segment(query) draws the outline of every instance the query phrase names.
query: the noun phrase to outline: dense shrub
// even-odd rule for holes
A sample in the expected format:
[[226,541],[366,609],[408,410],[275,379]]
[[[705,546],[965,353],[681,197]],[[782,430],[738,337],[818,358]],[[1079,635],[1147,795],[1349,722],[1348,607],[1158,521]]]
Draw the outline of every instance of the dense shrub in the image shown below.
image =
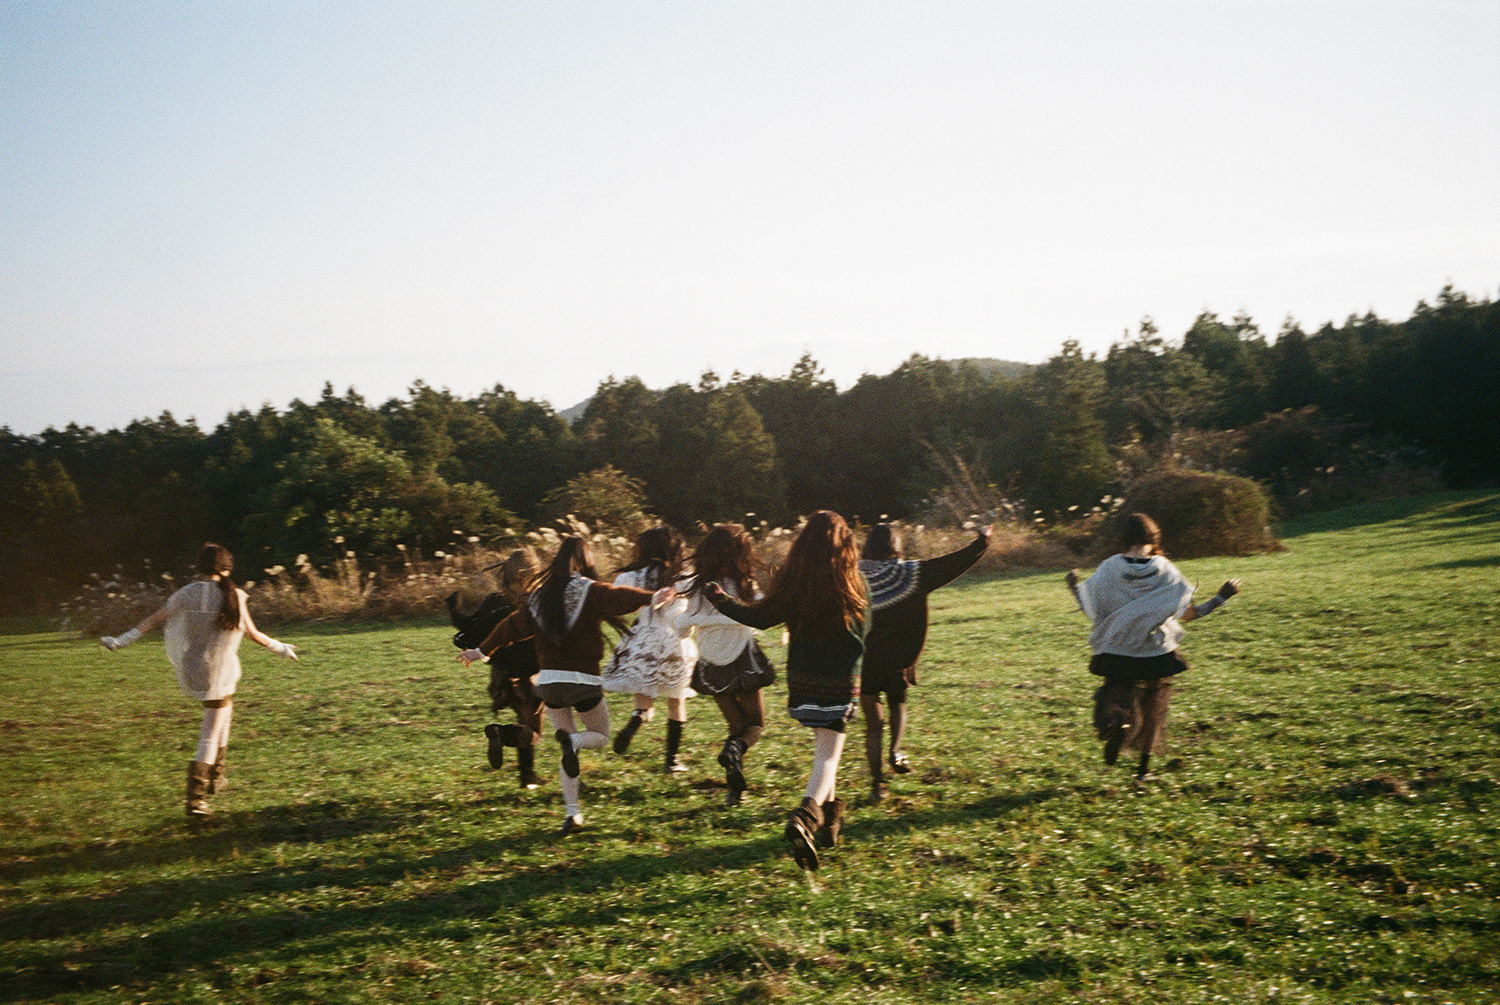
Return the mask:
[[1115,536],[1125,514],[1147,512],[1161,527],[1164,549],[1175,558],[1192,558],[1216,555],[1242,555],[1281,549],[1270,529],[1270,501],[1260,484],[1237,476],[1171,469],[1145,477],[1130,488],[1115,520],[1110,520],[1100,539],[1100,552],[1116,550]]

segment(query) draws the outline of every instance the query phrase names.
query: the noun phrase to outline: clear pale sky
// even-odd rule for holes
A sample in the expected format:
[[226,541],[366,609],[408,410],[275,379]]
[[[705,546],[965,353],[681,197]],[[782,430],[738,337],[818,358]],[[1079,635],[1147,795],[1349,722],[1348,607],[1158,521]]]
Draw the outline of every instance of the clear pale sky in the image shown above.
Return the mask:
[[210,429],[234,409],[316,398],[325,380],[379,403],[420,379],[467,396],[497,384],[564,409],[589,395],[603,377],[637,375],[657,388],[714,371],[781,374],[808,350],[844,388],[865,372],[886,373],[910,354],[1043,361],[1070,338],[1100,352],[1148,314],[1173,338],[1201,311],[1247,312],[1272,336],[1290,314],[1308,330],[1368,310],[1397,321],[1446,285],[1492,298],[1500,281],[1500,0],[1197,0],[1193,2],[649,2],[21,3],[0,4],[0,424],[24,434],[74,421],[107,429],[168,410]]

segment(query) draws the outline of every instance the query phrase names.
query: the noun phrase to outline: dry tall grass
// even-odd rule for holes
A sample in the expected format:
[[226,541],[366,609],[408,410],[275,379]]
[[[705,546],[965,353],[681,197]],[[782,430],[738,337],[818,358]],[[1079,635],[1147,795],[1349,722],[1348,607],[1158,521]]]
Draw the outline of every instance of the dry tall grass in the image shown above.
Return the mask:
[[[249,607],[258,625],[356,621],[388,621],[447,617],[445,598],[457,592],[462,607],[469,610],[497,586],[489,568],[500,562],[511,549],[490,550],[471,538],[456,552],[436,551],[426,556],[404,547],[399,564],[365,558],[348,551],[329,568],[317,568],[304,555],[290,568],[276,566],[243,583],[249,597]],[[61,608],[60,631],[91,636],[120,633],[157,608],[187,579],[162,575],[157,582],[128,582],[120,575],[110,579],[98,578]],[[997,521],[989,550],[976,567],[983,572],[1071,567],[1078,558],[1066,545],[1029,524],[1005,515]],[[512,546],[529,546],[544,562],[554,553],[563,534],[581,534],[590,540],[598,570],[608,580],[629,561],[633,542],[624,537],[595,533],[574,517],[516,540]],[[967,528],[898,523],[908,558],[925,559],[957,550],[973,539],[975,520]],[[763,522],[750,528],[768,569],[781,563],[798,529],[772,527]],[[689,538],[690,547],[706,528]]]

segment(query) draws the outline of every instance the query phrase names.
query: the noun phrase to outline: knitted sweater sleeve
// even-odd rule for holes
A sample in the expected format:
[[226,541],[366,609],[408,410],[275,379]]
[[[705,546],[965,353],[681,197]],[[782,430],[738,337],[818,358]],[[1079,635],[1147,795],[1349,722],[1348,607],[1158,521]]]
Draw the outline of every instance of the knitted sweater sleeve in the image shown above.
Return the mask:
[[786,613],[782,610],[783,604],[776,601],[764,601],[751,605],[746,605],[730,598],[719,600],[709,596],[714,605],[720,612],[737,622],[758,629],[767,629],[786,621]]
[[520,606],[496,625],[477,648],[487,656],[491,654],[497,649],[517,643],[534,636],[537,632],[537,627],[527,604],[523,602]]
[[946,585],[956,579],[975,564],[988,548],[988,538],[983,535],[978,535],[975,540],[963,548],[947,555],[921,561],[918,588],[923,594]]

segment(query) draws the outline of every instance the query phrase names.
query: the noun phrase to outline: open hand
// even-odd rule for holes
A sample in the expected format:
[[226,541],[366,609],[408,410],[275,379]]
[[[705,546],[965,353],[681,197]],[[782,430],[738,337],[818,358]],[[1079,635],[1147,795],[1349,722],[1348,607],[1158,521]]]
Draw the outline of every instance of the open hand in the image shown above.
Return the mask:
[[477,648],[463,650],[456,658],[466,667],[477,661],[482,661],[486,658],[482,652]]
[[659,609],[669,603],[678,596],[677,591],[673,585],[668,585],[656,590],[652,597],[651,606],[653,610]]

